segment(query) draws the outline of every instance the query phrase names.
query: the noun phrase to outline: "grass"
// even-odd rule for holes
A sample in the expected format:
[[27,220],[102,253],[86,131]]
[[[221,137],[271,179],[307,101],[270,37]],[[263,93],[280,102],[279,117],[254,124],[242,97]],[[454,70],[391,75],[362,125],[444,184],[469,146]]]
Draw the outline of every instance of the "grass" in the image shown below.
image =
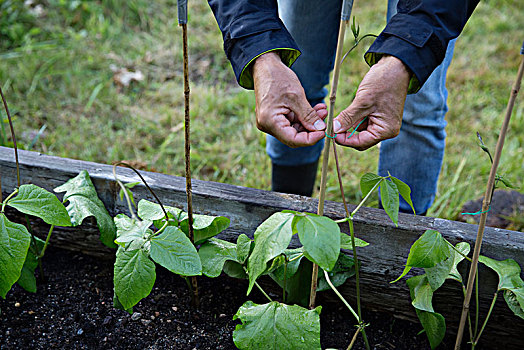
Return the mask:
[[[54,155],[105,163],[131,159],[147,168],[174,175],[183,175],[183,109],[181,31],[176,22],[176,0],[134,0],[123,3],[115,0],[79,1],[48,0],[43,3],[44,15],[29,17],[22,7],[23,19],[2,24],[0,54],[0,82],[15,117],[15,127],[21,142],[26,148],[36,141],[32,149]],[[524,23],[524,9],[520,0],[481,2],[456,45],[455,56],[448,75],[449,102],[447,147],[437,198],[429,214],[445,218],[456,218],[464,201],[482,196],[489,171],[489,160],[476,145],[476,131],[480,131],[487,145],[494,149],[511,86],[515,76],[523,37],[520,23]],[[223,52],[221,35],[206,2],[189,2],[189,27],[192,122],[192,165],[195,178],[270,190],[270,163],[264,151],[265,136],[254,127],[254,93],[239,88]],[[521,93],[517,101],[500,168],[517,187],[524,189],[524,105]],[[361,174],[377,171],[378,149],[360,152],[339,147],[346,195],[355,204],[361,197],[358,185]],[[358,83],[368,69],[362,57],[369,40],[347,59],[343,67],[337,103],[339,110],[349,104]],[[379,33],[385,22],[385,1],[357,1],[353,12],[361,26],[361,33]],[[123,88],[114,83],[111,65],[144,72],[145,80]],[[333,171],[328,183],[328,199],[340,200],[336,177]],[[5,6],[20,7],[19,2],[3,0],[0,4],[0,11],[5,11]],[[9,138],[0,130],[0,144],[9,144]],[[38,132],[45,124],[46,130],[37,138]],[[351,46],[351,34],[345,45]],[[375,196],[371,205],[378,204]]]

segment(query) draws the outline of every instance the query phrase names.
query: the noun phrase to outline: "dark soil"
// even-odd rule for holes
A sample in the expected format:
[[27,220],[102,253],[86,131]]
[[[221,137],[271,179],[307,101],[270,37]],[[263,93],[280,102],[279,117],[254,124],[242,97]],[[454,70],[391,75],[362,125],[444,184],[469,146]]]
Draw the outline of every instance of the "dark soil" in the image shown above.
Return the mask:
[[[94,258],[73,252],[50,248],[43,261],[47,282],[39,282],[37,294],[28,293],[16,285],[8,294],[6,300],[0,300],[0,349],[46,349],[50,348],[71,349],[235,349],[232,339],[232,333],[237,322],[231,318],[241,304],[247,300],[245,293],[247,286],[246,281],[223,277],[216,279],[199,278],[201,301],[201,308],[195,311],[189,306],[190,298],[185,280],[161,268],[157,267],[157,280],[151,295],[135,306],[133,315],[113,308],[113,261]],[[364,319],[371,325],[366,329],[373,349],[430,349],[424,334],[417,336],[420,325],[395,319],[390,315],[364,311]],[[354,332],[354,321],[349,313],[340,303],[321,301],[323,308],[321,315],[322,347],[346,349]],[[266,303],[265,298],[255,292],[249,298],[255,302]],[[360,339],[354,349],[363,349]]]

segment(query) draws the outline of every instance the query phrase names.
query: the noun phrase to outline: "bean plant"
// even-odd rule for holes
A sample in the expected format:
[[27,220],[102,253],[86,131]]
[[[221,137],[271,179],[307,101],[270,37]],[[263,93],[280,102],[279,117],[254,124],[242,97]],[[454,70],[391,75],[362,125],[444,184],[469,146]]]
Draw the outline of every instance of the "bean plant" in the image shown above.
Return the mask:
[[[20,184],[20,171],[16,139],[10,113],[1,88],[0,93],[10,127],[16,164],[16,171],[18,186],[3,200],[1,186],[0,187],[0,296],[5,299],[7,294],[11,289],[14,283],[18,283],[21,287],[30,292],[36,292],[37,288],[35,275],[35,271],[38,266],[43,280],[42,260],[49,243],[55,226],[68,227],[80,225],[85,218],[91,216],[95,216],[100,232],[100,240],[109,247],[114,247],[115,227],[110,216],[99,198],[87,172],[83,171],[76,177],[53,190],[57,192],[66,192],[61,202],[53,193],[33,184]],[[42,219],[45,223],[50,225],[45,241],[34,235],[31,227],[29,215]],[[19,224],[9,220],[5,212],[8,207],[12,208],[25,215],[26,225]]]
[[[432,303],[433,294],[448,280],[458,282],[465,296],[466,286],[462,276],[456,266],[464,260],[473,261],[468,256],[472,247],[466,242],[460,242],[454,245],[444,238],[439,232],[432,230],[427,230],[411,247],[403,273],[393,283],[402,278],[413,268],[423,268],[424,274],[411,277],[406,282],[409,288],[413,305],[433,350],[441,343],[445,335],[446,325],[444,317],[434,310]],[[496,273],[500,279],[488,311],[481,325],[479,318],[479,274],[475,276],[476,305],[474,319],[468,314],[468,326],[471,348],[475,349],[491,315],[498,296],[502,293],[507,305],[516,316],[524,319],[524,282],[521,277],[521,268],[513,258],[500,261],[480,255],[479,262]],[[491,193],[501,184],[511,188],[511,182],[501,175],[496,175],[494,184]],[[488,155],[491,163],[493,163],[493,158],[489,149],[484,143],[481,136],[477,131],[478,145]],[[478,215],[482,212],[476,213],[462,213],[469,215]]]

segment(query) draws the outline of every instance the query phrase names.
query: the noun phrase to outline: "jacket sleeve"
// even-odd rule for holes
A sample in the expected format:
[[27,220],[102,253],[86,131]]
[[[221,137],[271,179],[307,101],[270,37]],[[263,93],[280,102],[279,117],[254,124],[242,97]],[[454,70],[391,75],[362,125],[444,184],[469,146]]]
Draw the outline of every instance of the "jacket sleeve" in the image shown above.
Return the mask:
[[251,65],[255,59],[264,53],[271,51],[278,50],[282,60],[286,65],[290,66],[300,54],[297,45],[279,18],[276,0],[209,0],[208,2],[214,14],[223,35],[225,53],[231,62],[238,83],[244,88],[253,89],[253,79],[251,69]]
[[372,45],[365,55],[365,60],[370,66],[376,63],[384,55],[391,55],[400,59],[413,73],[408,92],[413,93],[419,90],[434,70],[442,61],[445,55],[448,43],[459,35],[479,1],[475,0],[400,0],[397,9],[397,14],[392,17],[382,32]]

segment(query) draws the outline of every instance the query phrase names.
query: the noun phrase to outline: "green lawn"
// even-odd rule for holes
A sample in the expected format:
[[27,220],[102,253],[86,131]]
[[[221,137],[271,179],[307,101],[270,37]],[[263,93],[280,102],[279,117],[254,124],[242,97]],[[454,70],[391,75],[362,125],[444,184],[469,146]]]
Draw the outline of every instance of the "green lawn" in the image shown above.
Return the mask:
[[[83,1],[48,0],[44,2],[43,14],[32,16],[25,11],[19,1],[0,0],[0,83],[15,117],[15,128],[24,147],[54,155],[106,163],[122,160],[134,160],[160,172],[183,176],[183,106],[181,30],[176,23],[176,0],[136,0],[124,2],[113,0]],[[482,196],[489,171],[489,160],[476,144],[476,131],[480,131],[486,143],[494,150],[511,86],[516,74],[523,37],[524,5],[521,0],[491,1],[481,3],[456,44],[455,57],[448,76],[449,101],[447,149],[436,204],[429,214],[454,219],[464,201]],[[254,93],[239,88],[223,52],[221,35],[206,2],[189,1],[189,23],[192,123],[192,169],[195,178],[266,189],[270,188],[270,163],[264,152],[265,136],[254,127]],[[524,189],[524,102],[521,93],[517,101],[500,168],[517,187]],[[361,196],[358,185],[361,174],[376,171],[378,148],[362,152],[339,148],[346,194],[351,202],[357,202]],[[340,109],[349,104],[355,88],[367,69],[362,57],[369,41],[353,53],[344,64],[337,103]],[[356,1],[353,13],[360,24],[362,33],[378,33],[385,23],[385,1]],[[122,89],[114,83],[111,65],[143,72],[145,79]],[[335,174],[332,170],[328,185],[328,199],[340,200]],[[1,132],[0,145],[9,144],[10,138]],[[45,124],[46,129],[36,141],[35,136]],[[346,46],[350,47],[352,37],[348,35]]]

